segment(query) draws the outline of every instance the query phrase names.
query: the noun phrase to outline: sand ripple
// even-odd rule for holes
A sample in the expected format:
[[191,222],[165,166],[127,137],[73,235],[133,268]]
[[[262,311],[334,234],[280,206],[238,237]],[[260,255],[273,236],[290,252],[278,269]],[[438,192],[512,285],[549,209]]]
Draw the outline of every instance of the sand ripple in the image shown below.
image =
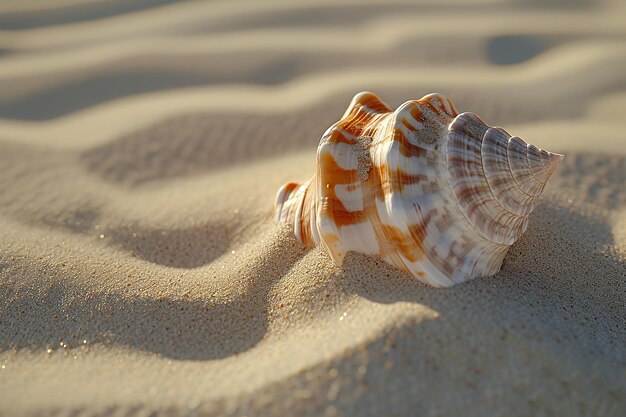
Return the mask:
[[[626,100],[626,10],[620,2],[440,1],[378,3],[373,1],[264,2],[62,1],[47,6],[30,1],[0,3],[0,366],[0,414],[15,415],[199,415],[618,415],[626,406],[626,310],[626,155],[623,112]],[[436,90],[450,96],[459,109],[472,111],[535,144],[566,155],[521,240],[510,249],[500,273],[443,291],[423,286],[379,260],[351,253],[342,268],[336,268],[320,250],[304,251],[289,233],[272,224],[273,193],[288,179],[307,179],[314,171],[314,150],[324,129],[340,116],[354,92],[372,89],[394,105]]]

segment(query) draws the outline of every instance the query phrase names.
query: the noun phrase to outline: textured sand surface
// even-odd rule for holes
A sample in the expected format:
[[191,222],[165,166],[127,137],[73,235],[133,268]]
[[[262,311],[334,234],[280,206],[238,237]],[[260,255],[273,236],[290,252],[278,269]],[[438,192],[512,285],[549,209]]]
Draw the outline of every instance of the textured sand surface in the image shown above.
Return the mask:
[[[377,3],[372,1],[263,2],[61,1],[50,4],[32,0],[0,3],[0,415],[117,416],[257,415],[522,416],[528,415],[617,416],[626,409],[626,44],[626,6],[622,2],[461,0]],[[315,149],[323,131],[340,116],[354,94],[364,89],[374,91],[392,106],[437,90],[449,96],[460,111],[471,111],[536,145],[566,155],[533,215],[527,233],[510,249],[500,273],[448,289],[430,289],[375,258],[350,253],[340,269],[320,250],[305,251],[290,233],[272,223],[274,193],[285,181],[309,179],[314,170]]]

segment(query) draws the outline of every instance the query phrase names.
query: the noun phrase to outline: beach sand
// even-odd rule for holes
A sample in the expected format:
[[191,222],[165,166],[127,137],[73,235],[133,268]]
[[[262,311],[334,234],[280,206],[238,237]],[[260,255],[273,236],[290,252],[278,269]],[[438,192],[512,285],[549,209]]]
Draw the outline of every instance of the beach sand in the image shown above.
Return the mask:
[[[197,416],[462,416],[619,416],[626,410],[626,35],[626,7],[623,2],[439,1],[374,3],[370,1],[264,2],[83,2],[64,0],[49,6],[32,0],[0,4],[0,416]],[[566,156],[545,191],[524,236],[512,246],[498,274],[445,289],[432,289],[377,259],[350,252],[342,267],[336,267],[322,250],[302,248],[289,229],[273,224],[274,195],[283,182],[309,179],[315,168],[315,149],[323,131],[340,117],[354,93],[372,90],[393,106],[435,91],[449,96],[460,111],[471,111],[531,143]]]

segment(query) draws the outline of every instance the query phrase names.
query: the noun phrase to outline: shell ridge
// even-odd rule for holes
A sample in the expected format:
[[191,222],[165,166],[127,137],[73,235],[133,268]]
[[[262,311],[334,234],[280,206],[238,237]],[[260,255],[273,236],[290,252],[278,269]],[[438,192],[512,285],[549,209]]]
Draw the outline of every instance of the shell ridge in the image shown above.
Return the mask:
[[[509,162],[511,166],[511,170],[520,188],[533,197],[537,197],[541,192],[541,183],[538,182],[535,177],[528,162],[528,150],[527,143],[517,136],[512,136],[509,141],[508,153],[509,157]],[[514,167],[513,161],[517,161]],[[514,154],[512,155],[513,150],[515,150]]]
[[[518,188],[523,192],[532,197],[535,197],[535,195],[531,194],[524,189],[515,175],[514,169],[511,165],[510,146],[507,146],[507,161],[509,166],[509,170],[513,179],[515,182]],[[509,138],[508,143],[510,144],[511,142],[514,138],[514,136],[513,136]]]
[[[545,181],[537,177],[537,172],[536,165],[537,161],[543,166],[541,163],[540,158],[537,158],[539,149],[535,146],[527,142],[526,148],[527,150],[526,155],[526,159],[528,164],[529,170],[532,176],[539,185],[543,186]],[[531,160],[534,161],[534,165],[531,164]],[[541,186],[541,191],[543,188]]]
[[[493,253],[507,252],[508,245],[496,243],[486,237],[479,231],[465,214],[460,209],[457,204],[449,204],[445,206],[451,208],[449,215],[456,219],[453,223],[459,234],[466,242],[472,242],[469,251],[457,273],[450,278],[453,283],[459,283],[475,277],[483,273],[475,267],[485,262],[480,259]],[[446,182],[447,186],[442,188],[449,202],[457,201],[453,191],[451,174],[448,169],[442,169],[440,176]],[[448,144],[447,140],[444,140],[441,145],[441,157],[446,161],[448,153],[447,150]],[[463,276],[463,271],[467,271]]]
[[[530,197],[536,197],[536,195],[531,194],[524,189],[520,184],[518,180],[514,174],[513,168],[511,167],[509,155],[509,149],[508,145],[506,149],[507,151],[507,160],[509,168],[509,171],[518,189],[522,192]],[[513,137],[509,137],[509,142],[510,142]]]
[[[484,132],[481,144],[481,165],[486,182],[494,199],[500,206],[503,210],[509,213],[514,216],[519,217],[524,217],[527,215],[524,213],[520,213],[516,212],[509,208],[498,198],[498,194],[494,188],[494,186],[490,180],[492,178],[489,174],[486,169],[485,163],[486,147],[490,142],[487,141],[487,136],[491,128]],[[509,174],[512,176],[512,173]]]
[[[506,209],[498,200],[491,185],[488,180],[488,178],[486,174],[483,160],[482,159],[480,164],[484,178],[490,193],[493,197],[493,200],[499,207],[503,211],[507,213],[512,217],[517,219],[516,223],[520,223],[524,221],[525,216]],[[509,231],[506,239],[507,241],[512,239],[514,240],[518,239],[514,235],[515,229]],[[481,154],[482,152],[482,145],[481,147]],[[481,145],[483,143],[481,140]]]
[[[394,249],[394,245],[398,243],[397,238],[389,239],[390,228],[397,228],[401,233],[405,232],[398,225],[406,224],[407,220],[404,212],[394,214],[395,203],[393,200],[395,196],[396,200],[399,196],[393,194],[393,178],[390,176],[384,179],[382,174],[386,172],[386,168],[390,165],[387,158],[397,157],[398,153],[390,151],[399,144],[392,139],[386,144],[384,137],[379,144],[386,146],[379,148],[389,151],[382,154],[382,159],[379,159],[381,153],[375,152],[372,158],[372,162],[375,170],[375,177],[377,182],[381,185],[380,189],[382,196],[382,200],[374,196],[373,203],[372,212],[375,217],[376,231],[383,254],[383,257],[391,258],[391,263],[410,273],[409,267]],[[380,134],[385,134],[389,125],[393,118],[393,113],[389,113],[381,127]],[[382,187],[383,182],[389,183],[389,188]],[[381,208],[379,208],[379,200],[383,203]]]
[[[466,214],[457,205],[455,208],[455,212],[458,216],[465,220],[465,226],[471,231],[474,236],[479,238],[482,242],[490,245],[499,246],[503,246],[503,244],[496,243],[491,240],[483,235],[480,231],[473,223]],[[452,200],[456,200],[456,196],[454,194],[454,190],[452,176],[450,170],[445,169],[443,173],[448,185],[448,189],[450,190],[450,197]],[[444,141],[442,145],[442,153],[447,160],[449,155],[448,150],[448,141]]]
[[485,133],[489,128],[482,120],[472,113],[462,113],[451,123],[447,135],[447,165],[450,175],[451,185],[462,212],[468,220],[482,236],[497,243],[510,245],[515,238],[511,233],[515,225],[523,222],[522,216],[502,209],[501,205],[497,200],[487,180],[481,153],[482,143]]
[[534,197],[526,193],[517,183],[511,170],[508,159],[507,148],[511,135],[503,129],[499,127],[491,127],[485,132],[481,149],[483,164],[487,180],[497,201],[508,211],[521,215],[526,215],[531,211],[534,206]]
[[[531,144],[528,144],[528,149],[532,151],[533,156],[534,154],[536,160],[540,164],[541,168],[537,170],[531,168],[531,172],[537,181],[540,185],[540,193],[543,192],[548,180],[556,168],[553,164],[546,166],[547,161],[549,160],[551,155],[557,155],[546,151]],[[537,177],[540,171],[544,176],[541,178]],[[530,157],[529,159],[529,167],[530,165]],[[529,150],[529,157],[531,153]],[[545,153],[545,159],[543,156]]]
[[[305,240],[304,235],[302,232],[303,229],[302,224],[302,209],[304,205],[305,201],[305,195],[303,195],[301,199],[299,198],[295,201],[300,204],[296,204],[296,209],[294,217],[294,231],[300,242],[304,244]],[[306,193],[306,187],[304,189],[303,193]]]
[[[318,212],[320,237],[333,260],[340,266],[347,252],[353,249],[348,243],[354,230],[362,230],[367,227],[368,217],[365,183],[359,177],[359,154],[355,148],[359,143],[359,138],[377,119],[378,114],[369,114],[364,111],[363,102],[369,100],[369,102],[376,101],[384,111],[384,105],[375,95],[362,93],[355,96],[344,117],[333,125],[324,136],[318,147],[318,187],[321,204]],[[341,145],[341,158],[344,162],[342,167],[334,153]],[[362,246],[360,241],[355,243],[359,250],[369,252],[368,245]],[[369,150],[364,148],[363,156],[370,159]]]
[[[421,218],[419,207],[410,206],[403,204],[405,193],[401,190],[416,184],[403,184],[401,173],[405,165],[418,165],[426,169],[432,169],[422,163],[423,159],[403,155],[400,150],[407,139],[401,130],[390,130],[384,147],[379,148],[382,152],[373,154],[373,163],[379,173],[388,171],[387,179],[380,175],[380,183],[385,185],[380,188],[383,194],[382,199],[377,199],[377,216],[382,225],[382,235],[393,244],[384,246],[386,253],[383,257],[388,261],[431,285],[439,287],[453,285],[452,281],[442,273],[442,267],[437,265],[435,261],[427,256],[428,236],[416,236],[415,232],[417,224],[413,218]],[[415,103],[404,104],[399,110],[389,115],[388,124],[392,126],[396,125],[401,117],[398,113]],[[406,248],[414,247],[413,251],[417,250],[421,255],[416,259],[410,260],[405,253]],[[418,215],[408,216],[413,211],[409,209],[418,210]],[[405,250],[399,250],[396,246],[404,246]],[[425,175],[426,171],[422,171],[421,175]]]
[[[387,113],[393,110],[375,94],[367,91],[356,94],[352,99],[349,105],[341,119],[342,120],[346,119],[351,113],[358,113],[360,109],[365,108],[371,111],[370,114],[374,114]],[[368,113],[364,109],[363,112]]]
[[[447,228],[442,231],[433,226],[426,235],[423,245],[425,252],[432,248],[429,253],[428,262],[435,265],[439,275],[446,274],[451,274],[451,278],[447,276],[440,284],[446,286],[454,284],[455,282],[464,280],[462,273],[455,275],[454,271],[449,270],[445,272],[446,267],[449,260],[440,258],[434,249],[440,246],[442,242],[448,241],[447,245],[454,246],[454,239],[455,231],[461,225],[471,228],[466,231],[476,240],[482,241],[481,246],[496,247],[494,243],[481,234],[471,223],[463,213],[454,211],[458,214],[450,216],[445,208],[447,204],[444,199],[434,205],[441,206],[444,211],[438,210],[437,216],[441,219],[450,219],[454,217],[464,220],[457,221],[447,220],[443,223],[453,223],[457,225]],[[437,169],[434,174],[437,178],[448,178],[447,183],[451,182],[448,176],[450,172],[441,165],[443,164],[439,163],[435,166],[442,166],[441,170]],[[439,155],[446,156],[447,141],[443,140],[438,143],[440,147]],[[450,185],[441,188],[435,195],[440,195],[446,189],[450,189]],[[451,193],[447,199],[454,202],[455,198]],[[460,264],[462,269],[467,269],[464,263]],[[422,200],[427,196],[423,194],[419,196]]]

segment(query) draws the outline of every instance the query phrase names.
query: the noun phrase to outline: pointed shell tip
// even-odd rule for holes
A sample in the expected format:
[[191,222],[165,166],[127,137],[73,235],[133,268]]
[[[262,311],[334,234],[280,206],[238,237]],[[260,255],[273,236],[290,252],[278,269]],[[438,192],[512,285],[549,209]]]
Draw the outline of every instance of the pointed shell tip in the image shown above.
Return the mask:
[[559,165],[565,158],[565,156],[561,154],[555,153],[550,153],[550,157],[551,161],[554,165]]

